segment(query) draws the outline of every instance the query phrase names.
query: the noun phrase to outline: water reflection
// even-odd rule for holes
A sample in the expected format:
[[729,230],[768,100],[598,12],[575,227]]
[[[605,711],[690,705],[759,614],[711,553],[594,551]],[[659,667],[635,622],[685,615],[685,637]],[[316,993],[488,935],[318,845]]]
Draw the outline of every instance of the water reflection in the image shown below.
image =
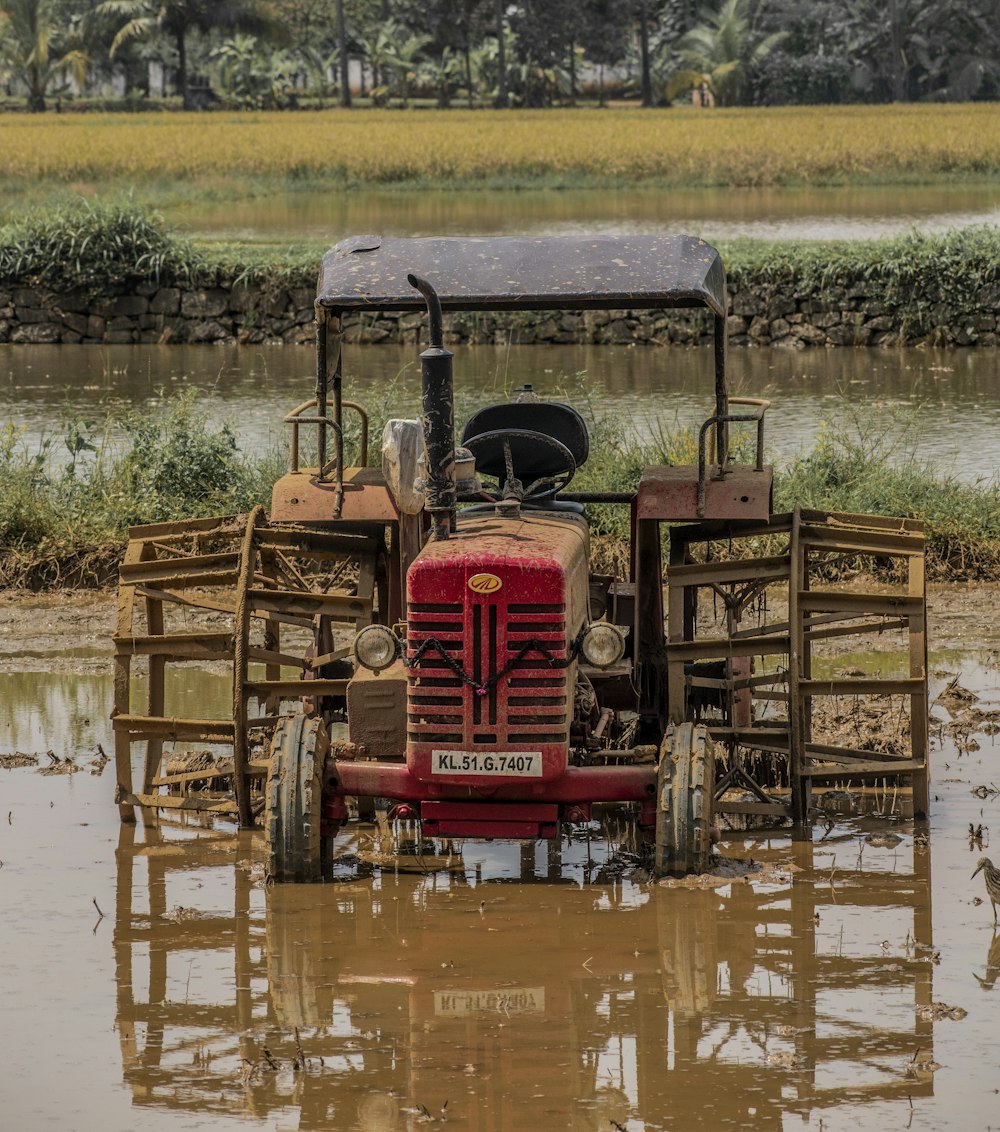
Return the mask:
[[[123,1075],[135,1106],[254,1117],[307,1129],[402,1130],[441,1120],[468,1129],[735,1127],[781,1128],[790,1113],[806,1120],[831,1109],[908,1104],[933,1094],[932,979],[930,852],[900,827],[904,839],[893,848],[847,824],[834,837],[813,843],[749,841],[726,851],[764,861],[766,871],[713,888],[649,886],[613,852],[614,830],[548,846],[487,843],[423,846],[421,854],[373,857],[369,834],[350,847],[366,867],[340,884],[263,888],[251,840],[188,825],[177,834],[123,827],[117,854],[118,882],[114,940]],[[995,936],[981,984],[990,990],[998,970]],[[584,883],[595,867],[603,880]]]
[[354,193],[306,192],[222,202],[187,201],[165,210],[171,222],[203,238],[263,242],[311,239],[330,244],[361,231],[400,236],[604,233],[613,235],[694,231],[710,239],[752,238],[774,240],[870,239],[910,231],[935,232],[969,225],[1000,222],[1000,191],[994,183],[925,186],[851,186],[780,188],[625,189],[418,192],[385,190]]
[[976,971],[972,972],[984,991],[992,991],[1000,974],[1000,936],[994,932],[985,961],[985,976],[980,976]]

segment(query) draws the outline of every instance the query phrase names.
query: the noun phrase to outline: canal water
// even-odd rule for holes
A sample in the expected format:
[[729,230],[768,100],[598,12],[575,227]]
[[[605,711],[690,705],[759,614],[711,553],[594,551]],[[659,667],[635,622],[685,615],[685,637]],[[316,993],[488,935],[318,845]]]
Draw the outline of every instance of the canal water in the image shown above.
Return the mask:
[[735,239],[792,240],[870,239],[918,230],[927,233],[980,224],[1000,224],[1000,186],[994,183],[923,186],[859,186],[779,188],[625,188],[617,190],[425,191],[304,192],[215,202],[185,201],[164,209],[169,222],[202,239],[274,243],[306,239],[332,244],[344,236],[371,232],[385,235],[620,234],[692,232],[714,241]]
[[[42,769],[70,755],[83,769],[73,774],[42,774],[35,766],[0,770],[0,947],[5,971],[0,1093],[6,1128],[107,1132],[244,1128],[410,1132],[429,1124],[469,1130],[852,1129],[984,1129],[996,1125],[996,1022],[1000,945],[975,863],[999,825],[994,740],[983,734],[962,753],[943,735],[935,742],[933,808],[929,830],[914,827],[886,797],[882,816],[840,817],[808,843],[777,835],[728,834],[720,848],[734,875],[711,886],[655,886],[637,869],[627,824],[613,814],[584,832],[550,843],[457,842],[417,848],[405,826],[391,839],[362,824],[340,838],[337,880],[322,885],[265,887],[261,835],[191,821],[148,829],[119,826],[111,770],[90,765],[113,744],[107,718],[111,687],[107,649],[44,635],[9,642],[0,671],[0,752],[38,752]],[[971,653],[931,654],[934,693],[956,674],[987,712],[998,707],[997,638]],[[225,680],[192,666],[183,691],[196,714],[225,692]],[[103,601],[93,616],[110,621],[111,602]]]
[[[821,427],[893,446],[900,456],[913,454],[967,480],[993,477],[1000,462],[1000,350],[787,350],[767,348],[731,351],[731,391],[771,399],[766,440],[771,459],[778,462],[813,444]],[[0,346],[0,424],[9,421],[22,430],[25,446],[34,450],[44,435],[54,440],[53,458],[62,458],[61,434],[68,416],[91,420],[97,435],[115,405],[153,412],[166,395],[195,389],[207,419],[230,424],[247,452],[257,454],[286,443],[281,419],[288,410],[313,393],[314,355],[310,347],[162,346]],[[589,422],[610,417],[638,440],[649,440],[676,426],[700,423],[710,414],[713,384],[710,349],[597,346],[515,346],[456,347],[455,371],[460,423],[479,404],[506,399],[512,390],[528,383],[544,397],[566,398],[579,407]],[[413,414],[419,399],[420,367],[414,348],[395,346],[346,347],[345,380],[347,395],[367,405],[376,417]]]

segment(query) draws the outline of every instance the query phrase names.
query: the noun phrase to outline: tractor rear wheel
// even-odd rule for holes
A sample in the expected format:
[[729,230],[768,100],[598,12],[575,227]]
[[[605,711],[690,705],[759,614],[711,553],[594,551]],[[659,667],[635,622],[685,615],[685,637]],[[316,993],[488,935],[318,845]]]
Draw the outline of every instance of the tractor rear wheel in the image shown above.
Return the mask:
[[661,745],[657,776],[657,794],[654,871],[657,876],[701,873],[707,866],[710,858],[714,791],[714,746],[705,726],[686,723],[669,727]]
[[270,751],[270,767],[267,782],[265,821],[268,849],[268,874],[275,882],[307,882],[319,879],[322,860],[322,839],[321,832],[323,771],[330,743],[326,727],[320,718],[297,714],[282,718],[273,735]]

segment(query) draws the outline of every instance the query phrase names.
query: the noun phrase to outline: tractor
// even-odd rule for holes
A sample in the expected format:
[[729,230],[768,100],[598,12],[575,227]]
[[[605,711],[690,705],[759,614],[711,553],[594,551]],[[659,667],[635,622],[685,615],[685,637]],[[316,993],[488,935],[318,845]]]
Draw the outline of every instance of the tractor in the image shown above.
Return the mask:
[[[270,512],[134,527],[121,569],[114,710],[118,802],[123,821],[163,811],[228,816],[266,831],[270,876],[280,882],[322,878],[337,831],[360,815],[419,821],[422,837],[538,839],[593,820],[596,806],[622,803],[650,848],[656,875],[706,869],[720,821],[789,820],[807,832],[815,815],[811,788],[818,783],[910,785],[914,815],[926,816],[928,802],[926,643],[922,526],[916,521],[795,509],[773,514],[773,470],[764,460],[765,399],[730,396],[727,381],[727,284],[718,251],[691,236],[351,239],[336,244],[323,258],[316,300],[317,358],[315,393],[285,417],[291,433],[289,471],[275,483]],[[590,449],[586,422],[572,405],[540,399],[529,386],[472,414],[456,436],[453,356],[445,343],[445,312],[658,310],[702,307],[711,319],[714,360],[713,408],[699,431],[697,463],[647,467],[628,492],[571,490]],[[427,330],[421,362],[421,419],[388,421],[383,434],[381,468],[370,466],[366,410],[344,396],[345,321],[414,311]],[[873,698],[897,705],[906,722],[902,750],[827,734],[820,705]],[[171,705],[167,665],[210,661],[232,667],[232,709],[194,720]],[[587,507],[597,504],[627,508],[630,534],[627,577],[615,578],[592,569]],[[875,635],[897,640],[893,676],[833,672],[822,654],[825,642]],[[751,457],[740,463],[731,457],[731,430],[741,429]],[[146,745],[140,785],[133,780],[133,745]],[[316,463],[300,466],[302,430],[310,438]],[[879,564],[876,584],[870,571],[837,569],[856,561]]]

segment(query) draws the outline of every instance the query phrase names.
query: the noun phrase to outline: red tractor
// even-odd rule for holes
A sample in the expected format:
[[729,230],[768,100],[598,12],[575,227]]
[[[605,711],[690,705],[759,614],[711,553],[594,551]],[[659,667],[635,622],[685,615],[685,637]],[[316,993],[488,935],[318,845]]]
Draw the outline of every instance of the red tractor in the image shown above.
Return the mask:
[[[719,254],[698,238],[678,237],[350,239],[324,256],[316,304],[318,334],[316,395],[292,412],[292,469],[275,484],[270,516],[136,528],[122,572],[118,686],[119,802],[127,819],[136,805],[233,813],[247,826],[262,818],[275,880],[310,880],[323,874],[326,850],[355,807],[388,806],[390,819],[419,819],[424,836],[551,839],[564,823],[589,823],[596,803],[626,803],[653,849],[656,873],[701,870],[709,858],[714,812],[807,821],[813,781],[910,777],[917,811],[926,812],[926,684],[921,530],[915,522],[803,512],[772,516],[772,471],[762,460],[765,401],[728,396],[726,377],[727,282]],[[571,481],[588,456],[587,425],[570,405],[540,400],[529,390],[472,414],[456,444],[452,360],[443,340],[443,311],[660,309],[706,307],[714,326],[715,409],[700,430],[697,465],[647,468],[631,492],[572,492]],[[860,694],[907,696],[912,726],[908,754],[887,767],[876,752],[816,742],[810,709],[814,696],[853,694],[849,688],[819,688],[811,669],[814,643],[835,632],[881,633],[890,625],[907,633],[908,677],[859,686]],[[368,466],[366,414],[343,396],[344,317],[427,311],[429,346],[422,352],[422,420],[387,424],[381,471]],[[211,655],[233,657],[233,720],[184,720],[165,712],[164,659],[206,659],[212,633],[168,632],[163,611],[173,604],[232,613],[231,636]],[[902,562],[903,591],[877,601],[870,594],[821,597],[809,575],[833,557],[861,554]],[[619,580],[591,570],[587,505],[622,505],[632,517],[629,575]],[[196,738],[234,749],[207,769],[172,762],[163,744]],[[144,716],[130,714],[128,659],[149,641],[149,708]],[[747,627],[747,611],[775,586],[787,593],[786,617]],[[730,460],[730,425],[749,422],[757,446],[752,464]],[[133,793],[129,752],[138,739],[148,743],[143,789]],[[761,755],[784,760],[785,792],[757,775]],[[706,591],[723,610],[711,637],[698,636]],[[315,429],[316,465],[299,467],[299,433]],[[662,554],[670,523],[669,603],[665,610]],[[144,598],[147,632],[137,638],[131,610]],[[777,717],[755,710],[764,700],[784,704]]]

